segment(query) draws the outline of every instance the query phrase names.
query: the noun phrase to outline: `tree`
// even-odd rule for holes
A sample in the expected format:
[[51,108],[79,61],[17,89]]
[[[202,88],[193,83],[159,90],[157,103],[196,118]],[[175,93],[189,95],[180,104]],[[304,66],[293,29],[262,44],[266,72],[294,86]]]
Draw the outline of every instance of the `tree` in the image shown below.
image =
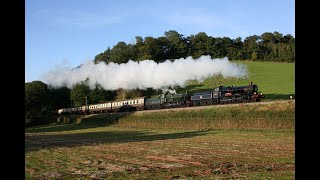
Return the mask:
[[251,56],[251,59],[254,60],[254,61],[258,59],[257,53],[255,52],[253,52]]
[[[90,91],[89,87],[85,82],[81,82],[73,86],[73,87],[70,93],[70,99],[72,102],[74,107],[77,107],[82,106],[86,104],[86,96],[89,96]],[[89,101],[88,104],[90,103]]]
[[96,88],[92,90],[91,89],[88,97],[88,98],[91,104],[92,103],[98,103],[107,101],[114,100],[115,96],[116,95],[112,92],[114,91],[108,91],[104,89],[103,88],[101,85],[96,85]]
[[71,90],[66,87],[61,87],[59,88],[49,88],[50,94],[50,104],[52,108],[56,110],[57,109],[69,107],[71,105],[70,96],[70,92]]
[[111,50],[109,46],[108,49],[102,53],[98,54],[100,55],[95,56],[94,63],[97,64],[101,62],[105,62],[106,63],[110,62],[111,58]]
[[127,91],[121,88],[119,89],[117,89],[116,92],[116,100],[123,100],[127,98]]
[[239,37],[234,40],[232,40],[232,46],[233,47],[229,48],[228,53],[229,58],[235,60],[243,60],[244,58],[243,41],[242,43],[241,37]]
[[284,43],[294,44],[295,43],[295,39],[292,35],[288,34],[284,36],[283,39],[284,39]]
[[50,96],[50,93],[46,84],[40,81],[34,81],[30,83],[25,83],[25,124],[39,123],[39,121],[43,120],[48,117],[51,113],[52,109],[50,106],[49,100]]
[[261,37],[256,35],[254,35],[252,36],[247,37],[244,41],[244,46],[245,58],[248,59],[252,59],[254,57],[256,61],[259,57],[259,45],[258,43],[261,39]]
[[214,44],[213,44],[215,51],[216,58],[221,58],[227,56],[227,51],[225,43],[225,40],[222,38],[215,38]]
[[118,44],[111,49],[110,54],[110,62],[119,63],[117,64],[126,63],[131,59],[136,59],[133,46],[129,44],[128,46],[125,42],[118,42]]
[[139,51],[140,53],[138,59],[141,60],[151,59],[157,62],[162,61],[164,57],[164,53],[162,47],[161,41],[158,41],[158,39],[151,37],[145,37],[144,42],[144,44],[139,47]]
[[274,43],[276,39],[273,33],[269,32],[266,32],[262,34],[261,37],[262,43],[266,44],[267,43]]
[[201,32],[194,36],[192,35],[190,38],[190,46],[192,47],[190,52],[192,57],[194,58],[198,58],[203,55],[207,55],[209,54],[208,49],[209,45],[207,44],[211,43],[209,41],[209,37],[203,32]]
[[169,58],[172,59],[185,58],[188,54],[188,48],[187,39],[183,37],[183,35],[174,30],[170,30],[165,32],[165,37],[168,41],[168,45],[167,52]]
[[209,36],[204,32],[199,32],[198,34],[185,37],[181,34],[174,30],[165,31],[164,36],[156,38],[150,36],[143,38],[139,36],[134,37],[136,41],[134,45],[120,42],[111,49],[109,47],[105,52],[98,54],[95,58],[95,63],[98,63],[102,61],[106,62],[125,63],[130,59],[134,61],[139,61],[147,59],[153,60],[156,62],[162,62],[167,59],[173,60],[190,56],[194,58],[198,58],[203,55],[209,55],[214,58],[221,58],[227,56],[230,60],[234,59],[239,60],[249,60],[253,58],[258,61],[277,61],[294,62],[295,57],[294,53],[295,39],[292,35],[288,34],[284,36],[280,33],[276,31],[263,33],[261,36],[256,35],[248,36],[242,41],[240,37],[233,39],[226,37],[213,37]]
[[283,35],[280,33],[276,31],[274,32],[273,33],[274,39],[274,43],[277,43],[275,44],[279,43],[283,43],[284,42]]
[[142,97],[143,95],[143,91],[138,89],[135,89],[127,91],[127,96],[125,96],[129,99],[138,97]]

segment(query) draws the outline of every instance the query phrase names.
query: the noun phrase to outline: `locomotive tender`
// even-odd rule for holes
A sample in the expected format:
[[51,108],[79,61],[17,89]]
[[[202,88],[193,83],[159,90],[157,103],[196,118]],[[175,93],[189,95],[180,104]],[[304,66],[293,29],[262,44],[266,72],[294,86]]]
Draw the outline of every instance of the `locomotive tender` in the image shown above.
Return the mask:
[[212,90],[214,91],[198,92],[190,94],[189,93],[175,94],[163,94],[158,97],[154,98],[139,97],[137,98],[107,102],[72,108],[66,108],[58,110],[58,114],[82,114],[93,113],[116,112],[121,111],[144,110],[170,108],[181,107],[200,106],[216,104],[243,103],[241,102],[256,102],[261,100],[264,96],[263,94],[258,92],[258,86],[251,83],[246,86],[220,86]]

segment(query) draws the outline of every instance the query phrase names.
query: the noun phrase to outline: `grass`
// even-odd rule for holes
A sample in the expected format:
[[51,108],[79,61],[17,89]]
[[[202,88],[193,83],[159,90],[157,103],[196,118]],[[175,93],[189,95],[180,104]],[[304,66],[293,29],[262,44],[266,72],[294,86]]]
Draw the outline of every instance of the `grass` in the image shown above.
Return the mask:
[[172,110],[163,112],[141,113],[137,113],[125,116],[117,121],[115,125],[122,127],[154,128],[162,128],[185,129],[195,130],[212,129],[294,129],[294,102],[284,102],[282,103],[278,103],[262,105],[245,105],[235,106],[231,108],[221,107],[213,107],[197,110],[184,110],[178,111]]
[[210,107],[205,109],[176,111],[127,113],[81,117],[77,116],[60,118],[59,122],[50,125],[34,127],[26,129],[25,150],[26,159],[25,170],[26,179],[230,179],[234,178],[253,179],[293,179],[295,172],[295,159],[294,102],[284,102],[261,105],[253,104],[249,106],[243,105],[236,107]]
[[248,85],[251,81],[259,86],[259,91],[263,92],[266,96],[265,100],[285,99],[289,99],[290,95],[294,96],[295,92],[295,63],[286,63],[264,62],[236,61],[232,61],[232,62],[246,65],[248,70],[248,75],[244,78],[224,78],[220,75],[215,76],[208,78],[203,82],[199,82],[195,80],[188,81],[186,88],[178,88],[177,92],[181,93],[186,91],[190,92],[205,91],[210,90],[221,85],[228,86],[234,85],[239,86]]
[[163,128],[197,130],[220,129],[273,129],[277,130],[282,129],[294,129],[295,124],[294,119],[295,113],[295,105],[293,101],[278,102],[267,104],[241,104],[231,108],[227,106],[213,106],[202,109],[182,109],[178,111],[173,109],[157,112],[148,111],[140,112],[133,112],[109,114],[101,114],[84,117],[78,116],[64,117],[58,122],[51,125],[28,128],[26,132],[44,132],[67,131],[83,129],[87,129],[112,125],[120,127],[140,128],[159,129]]

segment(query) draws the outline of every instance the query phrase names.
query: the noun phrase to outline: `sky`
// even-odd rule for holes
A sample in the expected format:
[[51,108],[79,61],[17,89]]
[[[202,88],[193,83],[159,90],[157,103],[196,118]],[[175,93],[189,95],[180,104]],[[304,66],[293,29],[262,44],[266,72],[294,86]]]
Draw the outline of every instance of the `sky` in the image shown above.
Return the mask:
[[157,0],[152,1],[148,0],[96,0],[92,1],[84,0],[25,0],[25,82],[29,82],[39,80],[43,74],[53,69],[62,65],[72,68],[84,63],[95,58],[95,56],[103,52],[109,47],[111,48],[119,42],[134,43],[136,35],[143,37],[150,36],[155,37],[164,36],[165,31],[174,30],[186,37],[204,31],[207,35],[215,37],[229,37],[233,39],[239,37],[243,39],[252,35],[260,35],[265,32],[272,32],[277,31],[283,35],[290,34],[295,37],[295,0],[270,0],[266,1],[258,0],[223,0]]

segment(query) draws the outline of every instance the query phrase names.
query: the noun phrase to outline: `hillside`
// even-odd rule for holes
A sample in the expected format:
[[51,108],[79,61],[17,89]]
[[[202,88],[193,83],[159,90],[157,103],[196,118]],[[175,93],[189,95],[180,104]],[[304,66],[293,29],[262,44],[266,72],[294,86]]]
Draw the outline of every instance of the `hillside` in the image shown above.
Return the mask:
[[266,95],[265,100],[284,99],[289,99],[289,96],[295,94],[295,64],[293,63],[262,62],[238,61],[233,61],[237,63],[246,65],[248,69],[248,76],[242,79],[236,78],[224,78],[221,76],[215,76],[207,79],[203,82],[191,81],[188,82],[186,88],[179,88],[177,92],[185,92],[186,90],[189,92],[212,90],[213,87],[217,87],[221,85],[228,86],[234,85],[239,86],[246,85],[252,82],[258,85],[261,92]]

